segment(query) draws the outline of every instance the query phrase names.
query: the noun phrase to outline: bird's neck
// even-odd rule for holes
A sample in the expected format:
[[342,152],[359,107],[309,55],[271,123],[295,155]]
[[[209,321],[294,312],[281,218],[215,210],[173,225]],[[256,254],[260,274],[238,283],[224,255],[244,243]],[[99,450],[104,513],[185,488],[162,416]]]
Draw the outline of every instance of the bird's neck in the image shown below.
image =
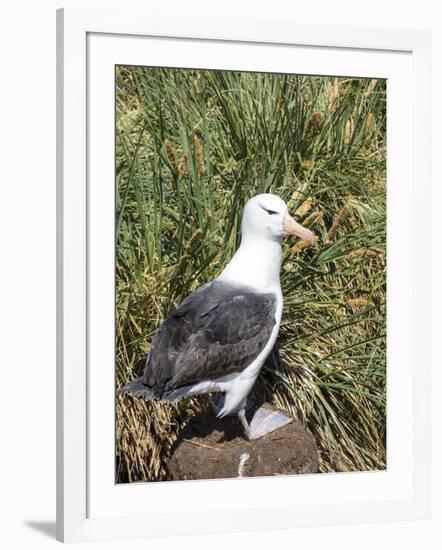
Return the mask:
[[278,241],[267,239],[257,239],[250,237],[243,237],[240,246],[218,279],[228,282],[240,284],[245,284],[254,288],[259,291],[266,292],[271,291],[280,292],[280,273],[282,252],[281,251],[281,245]]

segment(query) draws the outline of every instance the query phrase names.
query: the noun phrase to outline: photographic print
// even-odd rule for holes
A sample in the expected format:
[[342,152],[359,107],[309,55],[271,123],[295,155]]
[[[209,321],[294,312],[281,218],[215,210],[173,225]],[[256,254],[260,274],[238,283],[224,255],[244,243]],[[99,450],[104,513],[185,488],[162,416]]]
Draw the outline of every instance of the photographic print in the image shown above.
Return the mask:
[[386,79],[185,69],[117,65],[115,69],[115,283],[116,483],[249,477],[375,470],[386,469]]

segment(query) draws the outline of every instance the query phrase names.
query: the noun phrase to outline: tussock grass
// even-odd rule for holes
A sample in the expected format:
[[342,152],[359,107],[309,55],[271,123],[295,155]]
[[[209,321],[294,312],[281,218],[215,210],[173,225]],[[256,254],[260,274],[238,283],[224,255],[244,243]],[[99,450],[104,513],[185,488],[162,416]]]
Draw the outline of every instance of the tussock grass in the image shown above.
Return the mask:
[[[303,242],[286,242],[281,280],[285,302],[279,344],[282,365],[276,371],[268,363],[261,377],[273,402],[291,412],[312,431],[319,447],[322,472],[385,469],[386,409],[386,341],[385,328],[386,270],[386,82],[380,80],[128,67],[116,67],[116,380],[118,388],[142,371],[151,338],[167,314],[179,304],[189,292],[218,275],[237,248],[243,204],[256,193],[273,192],[285,199],[299,221],[312,228],[320,237],[315,247],[305,247]],[[172,405],[140,402],[128,396],[117,397],[117,482],[167,479],[167,457],[177,432],[190,415],[201,406],[201,397]]]

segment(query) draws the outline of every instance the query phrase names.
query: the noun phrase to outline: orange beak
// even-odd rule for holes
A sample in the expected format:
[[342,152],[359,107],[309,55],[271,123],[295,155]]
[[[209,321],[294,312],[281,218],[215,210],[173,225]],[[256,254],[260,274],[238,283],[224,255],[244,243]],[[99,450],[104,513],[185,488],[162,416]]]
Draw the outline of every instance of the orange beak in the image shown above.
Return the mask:
[[287,212],[283,219],[283,229],[286,235],[294,235],[300,238],[300,239],[305,240],[312,244],[318,240],[318,237],[309,229],[296,222]]

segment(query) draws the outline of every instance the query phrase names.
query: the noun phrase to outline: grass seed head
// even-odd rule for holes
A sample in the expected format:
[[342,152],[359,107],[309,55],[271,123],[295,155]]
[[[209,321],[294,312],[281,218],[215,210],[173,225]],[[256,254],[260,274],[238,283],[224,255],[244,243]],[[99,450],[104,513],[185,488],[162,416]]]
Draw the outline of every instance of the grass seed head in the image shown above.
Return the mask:
[[352,298],[347,300],[347,304],[349,305],[352,310],[356,310],[369,307],[373,305],[371,301],[365,298],[361,297],[356,297],[358,298]]
[[344,132],[344,142],[345,144],[349,144],[352,138],[354,130],[354,123],[353,118],[349,118],[346,123],[345,125]]
[[171,141],[170,140],[166,138],[164,141],[164,147],[169,161],[175,170],[179,169],[178,168],[176,153]]
[[186,174],[188,167],[188,154],[186,153],[184,153],[180,161],[178,168],[178,172],[180,177],[182,177]]
[[314,203],[315,202],[311,199],[307,199],[296,209],[295,213],[295,217],[298,218],[303,217],[312,207]]
[[338,214],[332,225],[327,233],[326,238],[326,243],[330,243],[333,239],[340,228],[351,214],[351,210],[348,204],[345,204],[341,209]]
[[206,171],[205,161],[204,156],[204,150],[203,145],[201,141],[198,136],[195,135],[194,140],[194,148],[197,166],[198,171],[200,175],[204,175]]
[[322,220],[324,215],[323,211],[318,209],[313,212],[304,220],[303,224],[307,227],[311,227],[315,224]]
[[335,101],[339,98],[339,78],[332,78],[327,81],[326,88],[326,92],[327,106],[329,111],[333,111]]
[[308,122],[307,129],[307,133],[314,136],[318,135],[321,131],[324,125],[325,121],[325,116],[322,112],[318,111],[312,113]]

